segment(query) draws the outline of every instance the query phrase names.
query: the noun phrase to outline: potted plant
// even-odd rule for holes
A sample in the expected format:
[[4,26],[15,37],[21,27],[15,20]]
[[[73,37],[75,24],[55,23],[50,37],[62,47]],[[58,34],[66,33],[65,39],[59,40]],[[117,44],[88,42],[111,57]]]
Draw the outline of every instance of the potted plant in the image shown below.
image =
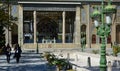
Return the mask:
[[111,48],[113,48],[113,52],[114,56],[118,57],[117,56],[117,55],[120,51],[119,52],[120,47],[116,45],[115,45]]
[[45,54],[44,55],[46,60],[48,61],[49,65],[52,65],[52,63],[55,59],[55,55],[54,54],[50,54],[50,52],[45,52]]
[[50,54],[49,52],[46,52],[45,55],[44,55],[50,66],[51,65],[55,65],[57,69],[57,71],[59,71],[65,69],[65,70],[68,69],[72,69],[72,65],[65,59],[62,59],[56,58],[54,54]]
[[57,69],[57,71],[59,71],[63,69],[67,64],[66,60],[64,59],[58,59],[56,58],[53,62],[53,63],[51,64],[56,65]]

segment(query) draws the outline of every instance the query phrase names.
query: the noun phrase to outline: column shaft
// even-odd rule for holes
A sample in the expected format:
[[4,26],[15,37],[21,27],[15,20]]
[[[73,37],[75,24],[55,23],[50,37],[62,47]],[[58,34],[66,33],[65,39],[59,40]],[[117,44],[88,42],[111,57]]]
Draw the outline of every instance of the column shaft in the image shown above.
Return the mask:
[[90,48],[91,48],[90,44],[91,46],[91,34],[92,36],[91,31],[92,33],[90,26],[91,28],[90,17],[90,6],[88,4],[86,7],[86,11],[87,15],[86,13],[87,19],[87,32],[86,30],[87,34],[86,32],[87,36],[86,34],[87,40],[87,47]]
[[36,36],[36,29],[37,31],[36,27],[37,23],[36,25],[36,11],[33,12],[34,24],[34,44],[36,44],[36,39],[37,41]]
[[63,19],[62,32],[62,43],[65,43],[65,11],[63,11],[62,15]]
[[[8,44],[8,42],[11,46],[12,44],[12,37],[11,28],[9,27],[7,28],[5,28],[5,34],[6,32],[5,36],[6,44]],[[13,39],[14,39],[14,38],[13,37]]]
[[111,29],[112,27],[111,32],[111,41],[114,45],[114,42],[116,42],[116,23],[114,17],[115,19],[115,15],[114,13],[112,22],[112,26]]
[[6,44],[10,42],[8,41],[9,39],[8,30],[9,29],[5,28],[5,36]]
[[18,42],[21,47],[23,44],[23,8],[20,4],[19,6],[19,10],[18,23],[19,23],[18,26]]
[[74,41],[76,44],[80,44],[80,38],[81,40],[80,33],[80,22],[81,18],[79,17],[81,17],[81,13],[80,6],[77,6],[76,9],[76,16],[75,21],[76,19],[75,24],[74,37]]

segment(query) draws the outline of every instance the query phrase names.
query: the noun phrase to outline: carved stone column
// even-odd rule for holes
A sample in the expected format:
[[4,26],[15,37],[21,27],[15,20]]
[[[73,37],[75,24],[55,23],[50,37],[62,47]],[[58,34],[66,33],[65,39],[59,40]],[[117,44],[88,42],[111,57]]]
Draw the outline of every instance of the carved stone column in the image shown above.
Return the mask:
[[62,43],[65,43],[65,11],[63,11],[62,15],[63,19],[63,23],[61,24],[63,24],[62,27]]
[[74,43],[76,44],[80,44],[81,46],[80,42],[81,38],[80,34],[81,36],[80,31],[80,27],[81,21],[80,23],[81,19],[81,11],[80,6],[77,6],[76,9],[76,13],[75,24],[74,37]]
[[36,31],[37,33],[36,28],[36,24],[37,26],[36,21],[36,11],[33,12],[33,16],[34,24],[33,22],[34,26],[34,44],[36,44],[37,39],[36,38],[36,33],[37,35]]
[[112,23],[112,25],[111,29],[112,27],[111,32],[111,41],[113,45],[116,41],[116,23]]
[[91,29],[90,16],[90,6],[88,4],[86,7],[86,11],[87,15],[86,13],[87,19],[87,32],[86,30],[87,34],[86,32],[87,36],[86,34],[87,40],[87,47],[90,48],[91,48],[91,37],[92,33]]
[[18,13],[19,11],[18,18],[18,24],[19,22],[18,27],[18,42],[21,47],[23,44],[23,37],[24,39],[23,34],[23,9],[22,5],[19,5],[19,9]]
[[117,25],[116,21],[116,17],[115,19],[116,15],[117,14],[113,14],[112,20],[111,33],[111,41],[114,46],[114,42],[118,42],[116,40],[116,23]]
[[8,29],[9,28],[5,28],[5,36],[6,44],[9,43],[9,37],[8,32],[9,34]]

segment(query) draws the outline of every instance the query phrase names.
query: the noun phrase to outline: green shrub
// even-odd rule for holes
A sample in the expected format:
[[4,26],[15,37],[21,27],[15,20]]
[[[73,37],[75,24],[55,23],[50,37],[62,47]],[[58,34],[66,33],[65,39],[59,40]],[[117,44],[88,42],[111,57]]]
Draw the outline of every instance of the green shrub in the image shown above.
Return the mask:
[[[65,59],[63,59],[55,58],[57,57],[53,54],[48,53],[50,52],[46,52],[45,55],[44,55],[49,64],[50,65],[54,65],[58,67],[60,71],[62,68],[63,70],[63,67],[71,66],[69,62]],[[69,67],[69,69],[70,69],[70,68]]]
[[115,46],[112,46],[114,56],[118,56],[117,55],[120,51],[120,47],[117,45],[113,45]]
[[92,50],[92,53],[97,54],[99,53],[99,50]]

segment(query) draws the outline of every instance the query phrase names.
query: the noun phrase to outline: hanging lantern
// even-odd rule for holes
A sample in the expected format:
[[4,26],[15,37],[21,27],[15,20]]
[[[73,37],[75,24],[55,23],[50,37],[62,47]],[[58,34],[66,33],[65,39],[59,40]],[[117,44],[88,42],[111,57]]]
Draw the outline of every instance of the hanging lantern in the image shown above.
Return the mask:
[[108,14],[106,17],[106,22],[107,24],[111,24],[112,22],[111,18]]
[[99,25],[99,23],[97,19],[95,19],[94,22],[95,27],[98,27]]

